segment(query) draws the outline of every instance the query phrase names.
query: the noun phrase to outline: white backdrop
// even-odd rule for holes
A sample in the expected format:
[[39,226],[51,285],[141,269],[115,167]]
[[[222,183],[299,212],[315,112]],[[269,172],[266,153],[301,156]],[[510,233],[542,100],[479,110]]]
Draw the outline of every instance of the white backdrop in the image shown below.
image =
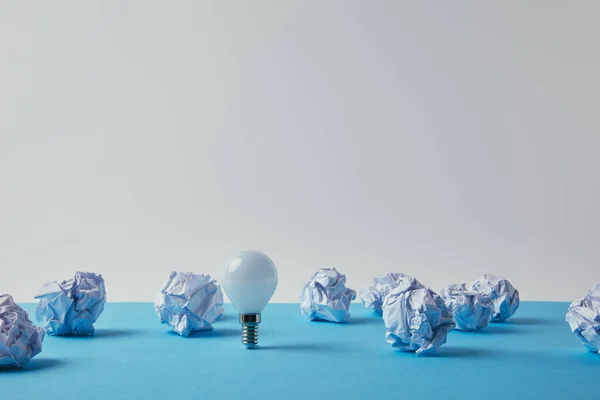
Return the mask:
[[20,301],[29,301],[44,281],[68,278],[76,269],[103,273],[111,301],[151,301],[171,270],[203,272],[220,277],[222,266],[238,249],[253,248],[267,252],[279,267],[280,283],[273,301],[295,302],[302,285],[319,266],[333,265],[347,274],[349,287],[364,289],[373,275],[397,270],[413,275],[435,289],[491,271],[508,277],[526,300],[573,300],[600,280],[600,179],[598,97],[600,92],[599,1],[456,2],[344,1],[16,1],[0,0],[0,292],[10,292]]

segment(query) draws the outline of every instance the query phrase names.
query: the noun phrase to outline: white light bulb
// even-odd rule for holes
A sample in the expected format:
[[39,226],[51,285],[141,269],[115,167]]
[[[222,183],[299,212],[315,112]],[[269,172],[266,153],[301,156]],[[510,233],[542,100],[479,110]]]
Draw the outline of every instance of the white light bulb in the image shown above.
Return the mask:
[[240,322],[242,326],[242,343],[248,348],[254,348],[258,342],[258,325],[261,320],[261,313],[275,291],[278,281],[278,275],[277,270],[272,260],[262,252],[249,250],[241,252],[228,262],[224,271],[222,282],[225,292],[240,315]]

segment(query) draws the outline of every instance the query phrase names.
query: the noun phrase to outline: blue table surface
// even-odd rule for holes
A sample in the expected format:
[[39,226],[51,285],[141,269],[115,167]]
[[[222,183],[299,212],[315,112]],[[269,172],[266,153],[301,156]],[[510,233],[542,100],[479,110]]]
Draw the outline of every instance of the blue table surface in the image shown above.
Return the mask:
[[[260,350],[247,350],[242,347],[237,315],[229,304],[225,306],[226,318],[214,324],[214,330],[184,338],[170,332],[167,326],[159,324],[151,303],[109,303],[96,325],[95,337],[45,337],[42,352],[23,369],[0,370],[0,399],[177,399],[204,399],[283,398],[287,400],[314,398],[356,399],[393,398],[428,399],[544,399],[599,398],[600,356],[588,352],[570,330],[564,318],[568,303],[524,302],[515,315],[505,323],[492,324],[481,331],[472,333],[452,331],[436,356],[422,357],[393,350],[384,338],[385,329],[382,320],[357,303],[351,305],[352,317],[348,323],[308,322],[300,316],[298,304],[269,304],[265,310],[260,330]],[[34,304],[24,304],[31,314]]]

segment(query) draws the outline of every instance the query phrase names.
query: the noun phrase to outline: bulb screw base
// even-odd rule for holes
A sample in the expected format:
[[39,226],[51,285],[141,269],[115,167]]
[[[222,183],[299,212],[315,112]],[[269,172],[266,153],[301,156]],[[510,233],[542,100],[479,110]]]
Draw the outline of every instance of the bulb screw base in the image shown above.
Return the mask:
[[239,320],[242,327],[241,339],[242,343],[247,349],[251,349],[256,347],[258,343],[258,326],[261,321],[261,314],[239,314]]

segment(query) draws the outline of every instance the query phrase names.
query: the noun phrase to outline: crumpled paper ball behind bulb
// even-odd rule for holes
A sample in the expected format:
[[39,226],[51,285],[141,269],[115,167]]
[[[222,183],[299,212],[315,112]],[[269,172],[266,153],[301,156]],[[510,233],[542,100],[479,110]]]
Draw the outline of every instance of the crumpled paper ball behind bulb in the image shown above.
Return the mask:
[[168,325],[177,333],[183,336],[189,336],[192,332],[212,329],[212,324],[223,317],[223,293],[220,285],[208,275],[173,271],[160,291],[155,304],[155,309],[161,322]]
[[570,305],[566,315],[566,319],[572,331],[582,342],[587,349],[591,352],[596,353],[600,353],[600,284],[596,284],[582,299],[575,301]]
[[[41,352],[44,335],[44,330],[40,327],[35,327],[28,317],[27,311],[17,305],[11,295],[4,294],[0,296],[0,367],[23,367],[35,356]],[[7,391],[8,398],[10,396]]]
[[300,304],[301,312],[308,320],[322,320],[341,323],[348,320],[350,316],[349,309],[351,301],[355,299],[356,295],[355,290],[345,287],[346,277],[334,268],[322,268],[314,274],[309,282],[304,285],[300,297]]
[[437,293],[410,276],[404,276],[399,283],[384,299],[382,308],[386,331],[386,340],[396,349],[409,352],[414,352],[418,355],[425,355],[433,352],[446,342],[447,334],[454,328],[455,324],[452,314],[443,300]]
[[35,298],[39,300],[36,312],[36,319],[44,324],[44,328],[47,334],[52,335],[94,335],[94,324],[103,311],[106,301],[106,292],[103,277],[99,274],[84,272],[76,272],[73,277],[61,282],[54,281],[46,283]]

